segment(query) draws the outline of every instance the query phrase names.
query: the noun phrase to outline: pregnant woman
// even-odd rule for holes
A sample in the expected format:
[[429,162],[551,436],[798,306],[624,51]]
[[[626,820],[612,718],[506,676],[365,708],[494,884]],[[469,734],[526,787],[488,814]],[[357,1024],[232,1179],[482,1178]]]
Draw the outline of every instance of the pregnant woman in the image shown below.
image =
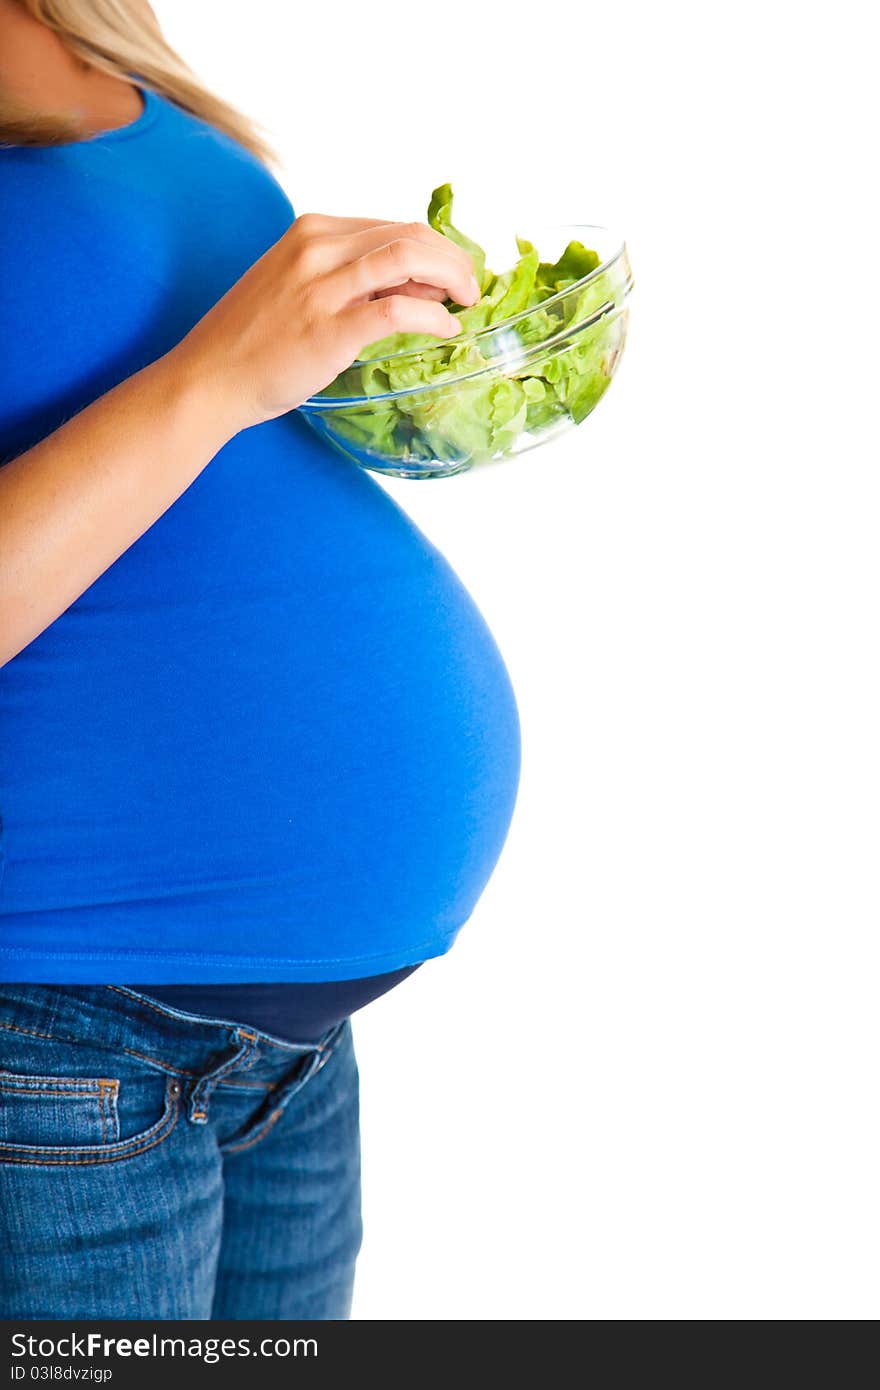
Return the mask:
[[449,337],[458,327],[443,302],[477,299],[468,256],[423,224],[294,213],[246,119],[203,89],[166,43],[142,0],[0,0],[0,1029],[0,1318],[346,1318],[360,1238],[358,1103],[350,1015],[451,946],[487,884],[507,836],[519,780],[519,722],[506,667],[478,609],[444,559],[375,480],[324,446],[292,411],[378,338],[398,329]]

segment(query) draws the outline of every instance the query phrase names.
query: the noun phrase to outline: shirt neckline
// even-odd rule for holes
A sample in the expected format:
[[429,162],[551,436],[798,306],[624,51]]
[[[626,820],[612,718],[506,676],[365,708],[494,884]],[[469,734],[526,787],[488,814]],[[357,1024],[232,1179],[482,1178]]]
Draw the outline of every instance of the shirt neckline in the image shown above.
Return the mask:
[[131,122],[70,140],[57,145],[45,145],[37,147],[44,153],[51,150],[60,151],[71,148],[88,147],[131,138],[139,135],[153,123],[160,109],[160,97],[148,88],[134,82],[132,84],[140,94],[143,104],[140,114]]
[[73,140],[65,140],[57,145],[20,145],[8,147],[32,154],[38,153],[44,157],[54,154],[64,154],[65,150],[87,150],[94,146],[107,145],[115,140],[130,140],[146,131],[161,111],[161,96],[137,82],[132,82],[132,86],[140,93],[140,98],[143,102],[142,112],[124,125],[113,125],[106,131],[96,131],[89,135],[82,135]]

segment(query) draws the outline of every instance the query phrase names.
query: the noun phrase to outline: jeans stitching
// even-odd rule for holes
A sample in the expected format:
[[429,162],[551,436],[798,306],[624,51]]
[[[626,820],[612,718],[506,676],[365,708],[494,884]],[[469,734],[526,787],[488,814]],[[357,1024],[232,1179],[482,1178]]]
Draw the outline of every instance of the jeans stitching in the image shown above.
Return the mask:
[[175,1017],[170,1011],[163,1008],[150,1000],[124,988],[110,984],[106,988],[123,994],[146,1007],[150,1008],[166,1017],[172,1018]]
[[285,1107],[282,1106],[272,1112],[267,1120],[256,1133],[248,1139],[237,1144],[220,1145],[220,1153],[230,1153],[243,1150],[260,1141],[271,1129],[284,1112]]
[[[149,1150],[169,1135],[176,1125],[180,1114],[180,1088],[174,1089],[169,1086],[166,1090],[166,1104],[165,1111],[156,1124],[142,1134],[121,1142],[118,1150],[112,1153],[106,1153],[94,1158],[63,1157],[63,1153],[71,1154],[71,1148],[62,1148],[58,1156],[32,1157],[23,1155],[46,1154],[48,1146],[15,1146],[16,1154],[8,1155],[8,1146],[0,1145],[0,1163],[27,1163],[43,1166],[83,1166],[124,1160]],[[149,1136],[151,1141],[138,1148],[122,1150],[126,1144],[138,1143]],[[100,1146],[81,1146],[86,1149]]]
[[254,1090],[259,1089],[272,1090],[276,1088],[278,1083],[269,1081],[238,1081],[228,1078],[221,1078],[217,1083],[217,1088],[224,1087],[231,1087]]
[[100,1105],[102,1117],[103,1143],[117,1142],[119,1138],[119,1126],[117,1105],[118,1089],[118,1081],[115,1080],[106,1084],[102,1084],[100,1090]]
[[183,1068],[173,1063],[169,1063],[162,1059],[141,1052],[136,1049],[125,1046],[120,1049],[141,1059],[152,1063],[161,1068],[166,1069],[171,1073],[175,1075],[181,1075],[189,1077],[196,1077],[199,1073],[190,1069]]
[[[75,1090],[69,1086],[8,1086],[4,1081],[0,1081],[0,1090],[12,1095],[57,1095],[89,1095],[94,1099],[102,1087],[100,1082],[95,1086],[89,1087],[84,1091]],[[47,1081],[53,1080],[53,1077],[46,1076]]]
[[[71,1036],[54,1034],[26,1028],[10,1023],[0,1023],[0,1030],[10,1030],[29,1036],[81,1046],[90,1044],[90,1040]],[[177,1074],[196,1076],[196,1072],[180,1068],[175,1065],[128,1047],[122,1047],[122,1050],[167,1068]],[[127,994],[145,1004],[149,1002],[118,987],[110,985],[105,987]],[[109,1046],[106,1042],[94,1041],[91,1045],[105,1048]],[[168,1014],[157,1006],[149,1005],[170,1018],[175,1019],[174,1015]],[[177,1022],[184,1022],[189,1020],[176,1019]],[[247,1033],[246,1036],[253,1037],[253,1033]],[[218,1023],[210,1026],[219,1027]]]
[[260,1059],[260,1054],[259,1045],[254,1037],[252,1049],[243,1056],[237,1070],[244,1071],[248,1070],[254,1066]]
[[[0,1030],[7,1029],[31,1036],[78,1046],[89,1045],[106,1048],[111,1047],[109,1043],[62,1035],[52,1034],[34,1030],[25,1029],[13,1024],[0,1023]],[[120,1050],[156,1065],[175,1075],[183,1075],[191,1078],[200,1075],[196,1071],[184,1068],[128,1046],[121,1046]]]
[[31,1036],[39,1037],[51,1040],[65,1041],[68,1042],[76,1041],[76,1039],[67,1038],[35,1030],[26,1029],[14,1024],[8,1023],[0,1023],[0,1029],[4,1029],[18,1032]]
[[[55,1034],[25,1028],[9,1023],[0,1023],[0,1030],[10,1030],[24,1035],[67,1044],[78,1047],[87,1046],[105,1050],[113,1050],[117,1045],[103,1040],[95,1040],[79,1037]],[[161,1065],[161,1059],[154,1059],[131,1048],[121,1047],[122,1051],[131,1052],[149,1061],[155,1060]],[[167,1066],[176,1073],[181,1069],[170,1064],[162,1064]]]
[[102,1143],[107,1144],[107,1124],[106,1101],[106,1094],[105,1089],[102,1085],[99,1092],[99,1106],[102,1125]]

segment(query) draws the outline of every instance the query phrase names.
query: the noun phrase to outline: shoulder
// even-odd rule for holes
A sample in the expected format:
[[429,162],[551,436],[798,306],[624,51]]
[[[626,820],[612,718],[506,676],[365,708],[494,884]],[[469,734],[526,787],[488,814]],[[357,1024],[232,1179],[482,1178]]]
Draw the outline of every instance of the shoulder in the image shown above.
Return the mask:
[[[159,110],[154,132],[156,143],[163,146],[171,166],[195,181],[196,187],[213,184],[217,192],[231,198],[249,195],[268,209],[273,209],[289,223],[294,215],[290,200],[279,182],[267,166],[239,142],[206,121],[153,94],[151,98]],[[246,216],[255,209],[251,204],[239,204],[239,215]]]

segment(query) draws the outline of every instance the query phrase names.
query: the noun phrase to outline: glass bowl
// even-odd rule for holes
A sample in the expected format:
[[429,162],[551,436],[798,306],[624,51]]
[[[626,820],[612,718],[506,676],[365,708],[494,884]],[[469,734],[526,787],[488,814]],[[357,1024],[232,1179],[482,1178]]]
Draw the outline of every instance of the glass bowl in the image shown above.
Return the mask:
[[[574,239],[597,252],[600,264],[573,284],[532,307],[481,330],[445,339],[427,339],[419,350],[357,360],[331,384],[298,408],[311,427],[350,459],[373,472],[416,479],[452,476],[477,465],[528,451],[584,421],[610,386],[625,343],[632,277],[625,242],[604,227],[568,224],[529,230],[529,238],[544,260],[555,261]],[[483,241],[490,266],[506,268],[512,264],[514,238],[509,232]]]

